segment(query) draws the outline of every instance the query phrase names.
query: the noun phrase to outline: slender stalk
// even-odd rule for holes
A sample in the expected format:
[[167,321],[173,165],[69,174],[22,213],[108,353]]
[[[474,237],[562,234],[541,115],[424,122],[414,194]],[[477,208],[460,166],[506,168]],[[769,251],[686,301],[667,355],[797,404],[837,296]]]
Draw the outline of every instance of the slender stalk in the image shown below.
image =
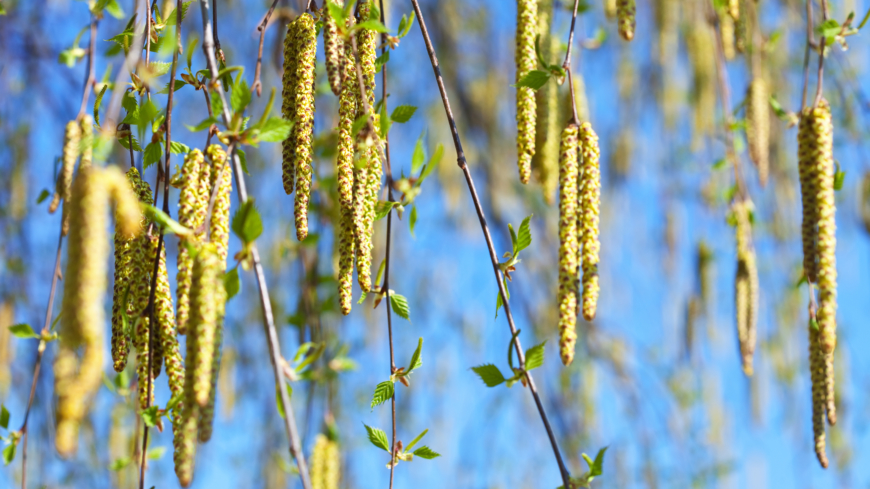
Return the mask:
[[807,19],[806,28],[806,38],[807,36],[803,66],[803,76],[802,99],[800,113],[802,113],[806,103],[809,79],[809,64],[810,50],[814,43],[813,38],[813,31],[812,27],[813,19],[812,0],[806,0],[806,15]]
[[[261,306],[264,318],[264,327],[268,344],[275,382],[278,388],[280,398],[285,408],[284,426],[290,443],[290,451],[296,462],[304,489],[311,489],[311,483],[306,462],[303,454],[290,399],[282,374],[279,359],[281,359],[280,345],[274,321],[273,312],[263,269],[256,243],[251,243],[251,253],[255,275],[258,285]],[[223,110],[221,115],[225,124],[229,124],[231,119],[225,94],[220,87],[217,64],[215,59],[211,25],[208,14],[209,4],[208,0],[200,0],[203,25],[203,48],[212,79],[217,87],[216,91],[221,99]],[[244,176],[237,152],[233,150],[231,155],[239,200],[244,203],[248,198]]]
[[566,70],[568,78],[571,99],[572,119],[573,123],[578,124],[580,123],[576,107],[576,102],[571,65],[571,54],[575,29],[576,20],[578,9],[579,0],[575,0],[574,2],[571,25],[569,33],[567,52],[563,63],[562,68]]
[[[818,56],[819,56],[817,80],[817,88],[813,106],[815,109],[822,99],[823,91],[824,60],[825,54],[826,40],[825,36],[821,36],[818,45]],[[828,20],[827,4],[827,0],[821,0],[822,21],[824,22]]]
[[257,29],[260,33],[258,52],[258,56],[256,64],[254,81],[251,88],[256,91],[258,97],[261,96],[262,86],[260,78],[261,74],[264,39],[269,20],[279,0],[274,0],[262,21],[258,26]]
[[544,425],[560,470],[560,474],[565,488],[571,487],[569,473],[564,463],[554,434],[539,395],[531,373],[525,370],[525,357],[516,329],[502,277],[498,264],[498,259],[479,198],[465,157],[457,127],[448,98],[434,48],[432,44],[418,0],[411,0],[417,17],[437,83],[450,127],[457,156],[457,164],[463,172],[476,210],[488,249],[494,273],[505,310],[505,314],[514,342],[520,365],[536,404],[537,409]]
[[95,81],[95,49],[97,26],[98,20],[92,15],[90,27],[90,37],[88,50],[87,52],[88,64],[80,109],[77,119],[80,120],[84,116],[92,87]]

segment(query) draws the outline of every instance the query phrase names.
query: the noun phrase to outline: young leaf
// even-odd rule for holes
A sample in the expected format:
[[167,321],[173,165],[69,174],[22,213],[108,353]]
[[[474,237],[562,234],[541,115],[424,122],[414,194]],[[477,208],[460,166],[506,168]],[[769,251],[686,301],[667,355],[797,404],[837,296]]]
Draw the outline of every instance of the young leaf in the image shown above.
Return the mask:
[[186,154],[190,152],[190,147],[182,143],[173,140],[170,144],[170,152],[174,154]]
[[151,142],[146,146],[144,154],[143,165],[144,168],[148,168],[155,163],[159,162],[163,154],[162,148],[162,144],[159,142]]
[[236,153],[239,159],[239,160],[241,167],[245,174],[250,174],[248,170],[247,165],[246,154],[244,150],[240,149],[236,149]]
[[238,269],[234,267],[230,270],[226,272],[223,278],[224,282],[224,286],[226,293],[226,300],[230,299],[237,295],[240,289],[240,280],[238,272]]
[[530,229],[530,220],[533,215],[530,215],[524,219],[521,224],[519,230],[517,234],[517,252],[527,248],[531,244],[532,240]]
[[141,207],[144,214],[166,231],[181,236],[186,236],[190,235],[194,232],[171,218],[161,210],[151,205],[146,205],[142,204]]
[[98,126],[100,125],[99,110],[101,106],[102,99],[109,85],[105,83],[99,92],[96,97],[93,109],[93,117],[96,124]]
[[260,129],[258,140],[261,142],[278,142],[286,140],[294,124],[279,117],[272,117],[267,119]]
[[251,101],[252,96],[250,88],[244,80],[240,80],[233,85],[233,89],[231,95],[231,106],[234,112],[238,114],[243,112],[244,110]]
[[543,365],[546,340],[542,343],[526,350],[525,355],[525,369],[528,371],[539,367]]
[[245,243],[250,243],[257,239],[262,234],[263,228],[262,222],[259,213],[254,204],[253,198],[249,198],[236,212],[232,220],[232,231]]
[[412,206],[410,213],[409,220],[409,228],[412,235],[414,237],[414,233],[415,225],[417,221],[417,208],[416,206]]
[[421,355],[423,343],[423,339],[421,336],[418,341],[418,344],[416,349],[412,355],[409,366],[405,372],[405,375],[410,374],[413,370],[422,366],[422,359]]
[[366,430],[368,434],[369,441],[376,447],[380,448],[390,453],[390,451],[386,435],[382,430],[375,428],[369,426],[364,424]]
[[208,128],[212,125],[217,123],[217,119],[213,117],[209,117],[198,124],[194,126],[184,125],[192,132],[198,132],[204,130]]
[[122,457],[113,461],[109,468],[113,471],[118,471],[122,470],[128,466],[132,463],[132,459],[129,457]]
[[35,338],[41,337],[35,333],[29,324],[21,323],[9,327],[10,332],[15,336],[24,339]]
[[388,33],[389,31],[382,23],[377,20],[372,19],[360,23],[356,25],[356,29],[359,30],[366,29],[381,33]]
[[371,409],[383,403],[393,397],[394,391],[394,385],[391,379],[380,383],[376,386],[371,403]]
[[537,70],[532,70],[524,76],[513,86],[518,88],[522,87],[526,87],[536,91],[546,84],[550,77],[550,73],[545,71]]
[[416,111],[417,107],[409,105],[400,105],[394,109],[390,117],[395,122],[401,123],[405,123],[409,121]]
[[428,433],[428,429],[426,429],[422,432],[409,443],[405,449],[405,453],[411,451],[416,444]]
[[382,219],[387,216],[391,209],[399,203],[394,202],[382,201],[378,201],[376,205],[375,212],[375,221]]
[[409,315],[409,307],[407,299],[403,296],[390,291],[390,300],[393,312],[402,318],[410,322]]
[[422,132],[416,143],[412,154],[411,167],[411,172],[412,174],[417,172],[419,168],[421,168],[424,162],[425,158],[425,153],[423,147],[423,136]]
[[834,190],[839,192],[842,188],[844,183],[846,172],[841,170],[839,163],[835,161],[836,167],[834,177]]
[[481,379],[487,387],[494,387],[499,385],[505,381],[505,378],[498,368],[492,364],[485,364],[471,368]]
[[589,466],[588,480],[591,481],[593,477],[595,477],[603,474],[603,461],[605,453],[608,448],[609,447],[605,447],[599,450],[594,461],[593,462],[587,454],[583,453],[582,456]]
[[146,426],[150,428],[155,426],[159,419],[158,411],[159,407],[157,405],[153,405],[142,411],[141,416]]
[[375,61],[375,73],[379,73],[384,65],[389,61],[390,57],[390,51],[385,51],[382,55],[378,56]]
[[8,429],[9,420],[10,418],[10,414],[5,405],[0,405],[0,427],[5,428],[3,429]]
[[443,156],[444,152],[444,148],[443,144],[439,143],[436,148],[422,172],[418,180],[418,185],[420,185],[425,178],[436,168]]
[[328,14],[335,20],[337,25],[344,25],[345,23],[346,16],[343,8],[331,0],[327,0]]
[[13,443],[5,447],[3,451],[3,455],[4,465],[8,465],[14,460],[15,456],[16,445],[17,444]]
[[425,459],[433,459],[441,456],[440,454],[432,450],[427,446],[422,446],[414,451],[413,454],[418,457]]
[[39,195],[36,202],[38,204],[40,204],[48,198],[51,194],[48,189],[42,189],[42,190]]
[[155,447],[150,449],[147,453],[147,458],[150,460],[157,460],[161,458],[166,451],[166,447],[159,446],[161,447]]
[[[280,393],[278,384],[275,387],[276,402],[276,406],[278,410],[280,417],[283,418],[285,417],[285,412],[284,407]],[[286,385],[288,393],[288,398],[292,399],[292,395],[293,389],[291,384],[287,381]]]
[[412,11],[408,19],[404,14],[401,18],[397,32],[397,36],[400,38],[405,37],[409,32],[413,24],[415,17],[415,12]]

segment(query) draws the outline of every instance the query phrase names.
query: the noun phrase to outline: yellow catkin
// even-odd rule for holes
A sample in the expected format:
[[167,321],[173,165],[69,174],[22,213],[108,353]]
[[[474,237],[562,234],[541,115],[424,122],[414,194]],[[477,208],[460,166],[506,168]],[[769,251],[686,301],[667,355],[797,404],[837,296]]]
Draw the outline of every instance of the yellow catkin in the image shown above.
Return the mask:
[[338,489],[340,482],[340,454],[338,444],[323,434],[318,434],[315,440],[315,444],[311,456],[311,479],[312,489]]
[[735,23],[733,18],[726,14],[724,10],[718,9],[719,25],[719,32],[722,44],[724,56],[726,60],[731,60],[736,56],[735,47]]
[[[352,54],[352,47],[347,43],[342,57],[344,78],[339,99],[338,152],[336,167],[338,187],[338,198],[340,206],[344,209],[350,210],[353,206],[353,188],[354,178],[353,173],[355,136],[352,132],[352,127],[357,109],[358,85],[356,78],[355,64]],[[355,24],[354,17],[349,16],[347,26],[351,27]]]
[[751,82],[747,92],[746,113],[746,132],[750,157],[756,166],[761,185],[766,186],[769,170],[769,128],[768,89],[766,81],[757,75]]
[[180,393],[183,387],[184,377],[184,371],[176,334],[176,323],[166,263],[165,243],[159,258],[157,284],[155,299],[157,322],[158,320],[157,336],[165,362],[169,385],[173,396]]
[[826,402],[826,390],[824,385],[824,361],[818,340],[818,331],[811,321],[808,328],[809,336],[809,361],[811,377],[812,395],[812,423],[815,453],[820,464],[823,468],[828,468],[828,461],[825,450],[826,440],[824,421]]
[[71,121],[65,126],[63,149],[61,165],[56,184],[56,189],[52,201],[49,206],[49,212],[54,213],[57,209],[61,201],[69,198],[75,164],[78,153],[81,129],[75,121]]
[[343,315],[347,315],[351,312],[352,306],[352,291],[353,269],[355,250],[355,246],[353,218],[353,210],[341,208],[340,212],[341,216],[339,236],[339,271],[338,278],[339,300],[341,310]]
[[2,301],[0,304],[0,396],[4,396],[8,393],[8,389],[11,381],[11,365],[15,356],[15,349],[11,340],[12,336],[9,327],[14,324],[14,307],[12,303],[7,301]]
[[[330,14],[325,1],[322,11],[325,60],[330,87],[333,93],[338,97],[341,93],[344,53],[344,45],[342,40],[338,33],[336,22]],[[345,6],[343,0],[333,0],[333,3],[341,7]]]
[[836,258],[836,235],[834,187],[833,132],[830,109],[827,102],[822,100],[817,109],[813,110],[811,116],[813,137],[810,142],[815,151],[813,157],[816,197],[817,236],[816,249],[818,258],[817,283],[819,291],[819,306],[817,314],[820,345],[823,353],[832,354],[836,345],[837,281]]
[[737,320],[738,336],[744,374],[748,376],[753,375],[753,357],[756,343],[759,290],[758,276],[755,252],[752,243],[750,215],[751,202],[737,201],[732,206],[736,224],[737,260],[737,269],[735,281],[735,307]]
[[735,21],[740,20],[740,0],[728,0],[728,13],[731,18]]
[[600,245],[599,240],[600,174],[598,137],[592,128],[590,123],[586,122],[580,126],[580,144],[582,159],[582,170],[580,184],[580,209],[578,217],[583,274],[582,312],[585,319],[590,322],[595,317],[599,292],[599,277],[598,270]]
[[[288,24],[284,42],[284,60],[282,80],[282,115],[285,120],[295,121],[296,109],[296,100],[297,54],[296,37],[300,20],[303,15]],[[283,187],[287,195],[291,194],[294,190],[296,174],[295,161],[296,128],[295,124],[289,135],[282,143],[282,175]]]
[[636,22],[636,7],[635,0],[617,0],[617,14],[618,30],[621,37],[626,41],[630,41],[634,38]]
[[[541,184],[545,202],[552,205],[559,180],[558,175],[559,142],[560,122],[558,87],[555,83],[548,83],[535,93],[537,114],[536,125],[536,152],[532,159],[532,170],[537,179]],[[555,36],[550,35],[552,17],[554,12],[552,0],[542,0],[538,6],[538,34],[540,38],[541,55],[545,60],[549,60],[558,53],[561,41]]]
[[870,171],[865,171],[862,179],[860,199],[860,210],[863,224],[866,232],[870,234]]
[[[217,144],[207,147],[207,154],[211,160],[211,189],[217,188],[217,192],[209,226],[210,242],[214,244],[220,260],[222,264],[221,271],[225,271],[228,254],[231,196],[232,186],[232,172],[228,165],[227,153]],[[208,204],[206,199],[206,209]]]
[[94,143],[93,126],[93,118],[89,115],[85,114],[80,121],[81,139],[81,155],[79,165],[79,170],[91,167],[93,163],[93,147]]
[[[520,180],[523,184],[528,183],[531,172],[531,161],[535,151],[536,100],[534,91],[527,87],[517,87],[516,116],[518,131],[517,135],[518,165]],[[537,28],[537,6],[535,0],[517,0],[516,61],[516,81],[518,82],[536,67],[535,41]]]
[[700,21],[692,24],[686,37],[686,44],[692,71],[692,83],[691,100],[694,113],[694,124],[696,138],[706,135],[713,129],[716,104],[716,90],[715,79],[716,75],[715,56],[715,40],[713,30],[705,23]]
[[820,153],[818,141],[821,128],[818,121],[824,116],[820,113],[807,106],[800,119],[798,134],[798,161],[802,203],[802,230],[803,264],[804,272],[809,282],[817,283],[816,244],[816,230],[818,217],[817,210],[817,183],[815,162]]
[[608,20],[615,20],[617,13],[617,0],[604,0],[604,9],[605,15]]
[[294,209],[297,239],[302,242],[308,235],[308,206],[312,179],[313,125],[315,108],[314,93],[316,45],[316,35],[314,19],[309,14],[301,14],[297,21],[299,23],[296,39],[296,74],[295,130],[295,155],[296,191]]
[[560,149],[560,184],[559,188],[560,212],[559,233],[560,237],[559,260],[559,309],[560,355],[564,365],[569,365],[573,360],[576,338],[578,254],[578,178],[579,174],[578,155],[578,126],[572,122],[562,131]]
[[211,181],[211,166],[205,160],[200,150],[194,149],[186,155],[184,163],[181,169],[180,183],[181,189],[179,201],[178,216],[179,223],[195,231],[193,236],[183,238],[179,245],[177,260],[177,273],[176,277],[177,289],[177,326],[179,334],[185,334],[189,311],[189,299],[191,280],[192,259],[187,248],[187,244],[194,244],[202,240],[205,234],[200,228],[204,225],[210,199]]

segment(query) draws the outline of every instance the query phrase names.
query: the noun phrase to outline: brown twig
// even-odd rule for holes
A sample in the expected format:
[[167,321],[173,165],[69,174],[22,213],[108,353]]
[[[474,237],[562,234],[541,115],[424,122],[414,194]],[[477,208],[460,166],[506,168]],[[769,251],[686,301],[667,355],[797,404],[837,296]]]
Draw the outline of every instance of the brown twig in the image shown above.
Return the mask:
[[[264,328],[268,344],[273,373],[279,396],[285,408],[284,426],[290,445],[290,453],[295,458],[304,489],[311,489],[311,481],[299,438],[294,415],[280,365],[281,352],[270,299],[263,269],[256,244],[251,242],[251,255],[258,286],[260,301],[264,319]],[[216,91],[222,101],[222,118],[225,124],[229,125],[231,118],[225,94],[220,88],[219,73],[213,50],[212,28],[208,13],[209,9],[209,0],[200,0],[203,26],[203,49],[213,83],[218,87]],[[248,198],[244,177],[237,151],[232,151],[230,155],[233,162],[233,170],[237,184],[237,191],[240,202],[246,202]]]
[[[130,73],[137,64],[140,58],[143,43],[144,29],[142,33],[134,36],[132,43],[124,62],[119,71],[114,83],[115,91],[114,89],[107,110],[105,127],[110,131],[115,131],[118,118],[120,112],[122,99],[125,91],[120,88],[125,86],[127,81],[130,77]],[[137,4],[133,14],[140,9],[143,3],[147,6],[147,1],[143,0],[136,0]],[[139,31],[134,26],[134,32]]]
[[92,87],[95,81],[95,49],[97,26],[98,20],[92,15],[90,27],[90,37],[87,55],[88,60],[84,86],[81,105],[77,118],[80,121],[84,115],[87,105]]
[[520,365],[536,404],[537,410],[544,425],[554,453],[560,472],[561,477],[565,488],[571,487],[569,473],[564,463],[554,434],[539,395],[531,373],[525,370],[525,357],[516,329],[502,277],[497,256],[482,207],[470,172],[468,168],[457,127],[446,91],[435,51],[430,38],[418,0],[411,0],[419,22],[419,26],[423,37],[434,73],[449,124],[457,156],[457,164],[463,172],[468,186],[488,249],[493,269],[501,297],[519,361]]
[[573,81],[573,77],[571,67],[571,54],[575,29],[576,20],[578,9],[579,0],[575,0],[574,2],[571,25],[569,33],[568,43],[566,55],[562,67],[567,73],[571,98],[572,122],[576,124],[580,123],[577,111],[575,93]]
[[806,0],[806,15],[807,19],[806,28],[806,34],[807,38],[803,66],[803,78],[802,99],[800,113],[801,115],[806,105],[806,103],[809,79],[809,60],[811,47],[814,45],[812,24],[813,22],[812,0]]
[[[823,34],[820,38],[818,45],[818,56],[819,58],[817,80],[817,88],[813,106],[813,108],[817,108],[822,99],[823,91],[824,61],[826,45],[826,39]],[[824,24],[828,19],[827,4],[827,0],[821,0],[822,20]]]
[[271,16],[279,0],[274,0],[262,21],[258,26],[257,29],[260,33],[258,52],[258,56],[256,64],[254,81],[251,88],[256,91],[258,97],[261,96],[262,86],[260,78],[261,73],[263,49],[265,33]]

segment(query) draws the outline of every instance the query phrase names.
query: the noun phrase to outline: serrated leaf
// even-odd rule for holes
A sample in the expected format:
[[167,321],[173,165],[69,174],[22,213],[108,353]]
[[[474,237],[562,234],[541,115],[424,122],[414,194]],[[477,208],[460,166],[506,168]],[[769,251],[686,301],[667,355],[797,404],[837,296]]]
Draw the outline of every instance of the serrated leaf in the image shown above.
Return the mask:
[[387,216],[391,209],[399,204],[395,202],[383,201],[378,201],[375,208],[375,221],[382,219]]
[[136,125],[144,128],[154,121],[160,112],[160,109],[150,100],[146,100],[138,108],[138,119]]
[[224,286],[226,293],[226,300],[230,300],[236,295],[237,295],[240,289],[240,280],[238,272],[238,269],[235,267],[225,273],[223,279]]
[[421,336],[418,341],[417,347],[412,355],[409,365],[405,372],[405,375],[410,374],[414,370],[422,366],[422,353],[423,339]]
[[409,226],[410,232],[414,237],[414,233],[415,225],[417,221],[417,208],[416,206],[412,206],[409,217]]
[[385,402],[394,396],[394,385],[391,379],[380,383],[376,386],[371,403],[371,409]]
[[231,96],[231,106],[235,114],[241,114],[251,101],[252,96],[250,88],[244,80],[240,80],[233,85]]
[[530,229],[530,219],[534,216],[529,214],[522,222],[520,226],[519,230],[517,234],[517,252],[521,251],[531,245],[532,239]]
[[[174,9],[166,15],[166,26],[172,26],[176,25],[178,12]],[[181,20],[183,21],[187,13],[188,8],[194,0],[189,0],[182,3],[181,12]]]
[[331,0],[327,0],[327,6],[329,15],[335,20],[337,25],[344,25],[346,16],[343,7],[336,4]]
[[173,140],[170,144],[170,152],[174,154],[186,154],[190,152],[190,147],[182,143]]
[[210,91],[210,102],[212,109],[212,113],[216,116],[223,113],[223,104],[217,90]]
[[416,111],[418,107],[409,105],[400,105],[393,110],[391,115],[391,119],[395,122],[401,123],[405,123],[409,121]]
[[21,323],[9,327],[10,332],[15,336],[19,338],[27,339],[32,338],[39,338],[40,336],[34,332],[30,325],[25,323]]
[[382,55],[378,56],[375,61],[375,72],[379,74],[383,66],[389,61],[390,57],[390,51],[385,51]]
[[8,430],[8,426],[10,417],[10,414],[8,410],[4,405],[0,405],[0,427]]
[[402,318],[410,322],[409,315],[409,307],[407,299],[404,296],[390,292],[390,300],[393,312]]
[[382,430],[375,428],[369,426],[364,424],[365,428],[367,432],[369,441],[376,447],[380,448],[390,453],[389,445],[387,439],[386,434]]
[[239,162],[243,171],[245,174],[249,174],[247,166],[246,154],[244,150],[240,149],[236,149],[235,151],[239,159]]
[[499,385],[507,380],[496,366],[492,364],[484,364],[470,368],[481,378],[487,387],[494,387]]
[[[174,84],[172,88],[174,93],[187,84],[184,80],[176,79]],[[167,82],[163,89],[162,89],[156,93],[160,94],[168,94],[170,87],[170,82]]]
[[153,405],[142,411],[141,416],[144,422],[147,427],[154,427],[157,423],[159,419],[158,406]]
[[424,431],[422,432],[409,443],[405,449],[406,453],[413,449],[414,446],[428,433],[428,429],[424,429]]
[[414,456],[419,457],[425,459],[433,459],[441,456],[440,454],[432,450],[427,446],[422,446],[413,452]]
[[546,340],[540,344],[527,349],[525,353],[525,368],[527,371],[543,366]]
[[261,142],[277,142],[284,141],[288,137],[294,124],[279,117],[271,117],[262,125],[257,139]]
[[232,231],[245,243],[250,243],[257,239],[262,234],[263,228],[262,221],[259,212],[255,206],[253,198],[249,198],[246,202],[239,207],[232,219]]
[[186,236],[190,235],[194,232],[170,218],[166,213],[152,205],[143,205],[141,207],[144,214],[150,219],[166,231],[181,236]]
[[159,162],[163,154],[162,148],[162,144],[159,142],[151,142],[146,146],[144,154],[143,165],[144,168],[148,168],[155,163]]
[[519,88],[526,87],[536,91],[545,85],[550,78],[550,73],[546,71],[536,70],[532,70],[524,76],[513,86]]
[[603,462],[605,453],[608,448],[609,447],[605,447],[599,450],[594,461],[586,454],[582,452],[582,456],[589,466],[588,479],[590,481],[595,477],[603,474]]

